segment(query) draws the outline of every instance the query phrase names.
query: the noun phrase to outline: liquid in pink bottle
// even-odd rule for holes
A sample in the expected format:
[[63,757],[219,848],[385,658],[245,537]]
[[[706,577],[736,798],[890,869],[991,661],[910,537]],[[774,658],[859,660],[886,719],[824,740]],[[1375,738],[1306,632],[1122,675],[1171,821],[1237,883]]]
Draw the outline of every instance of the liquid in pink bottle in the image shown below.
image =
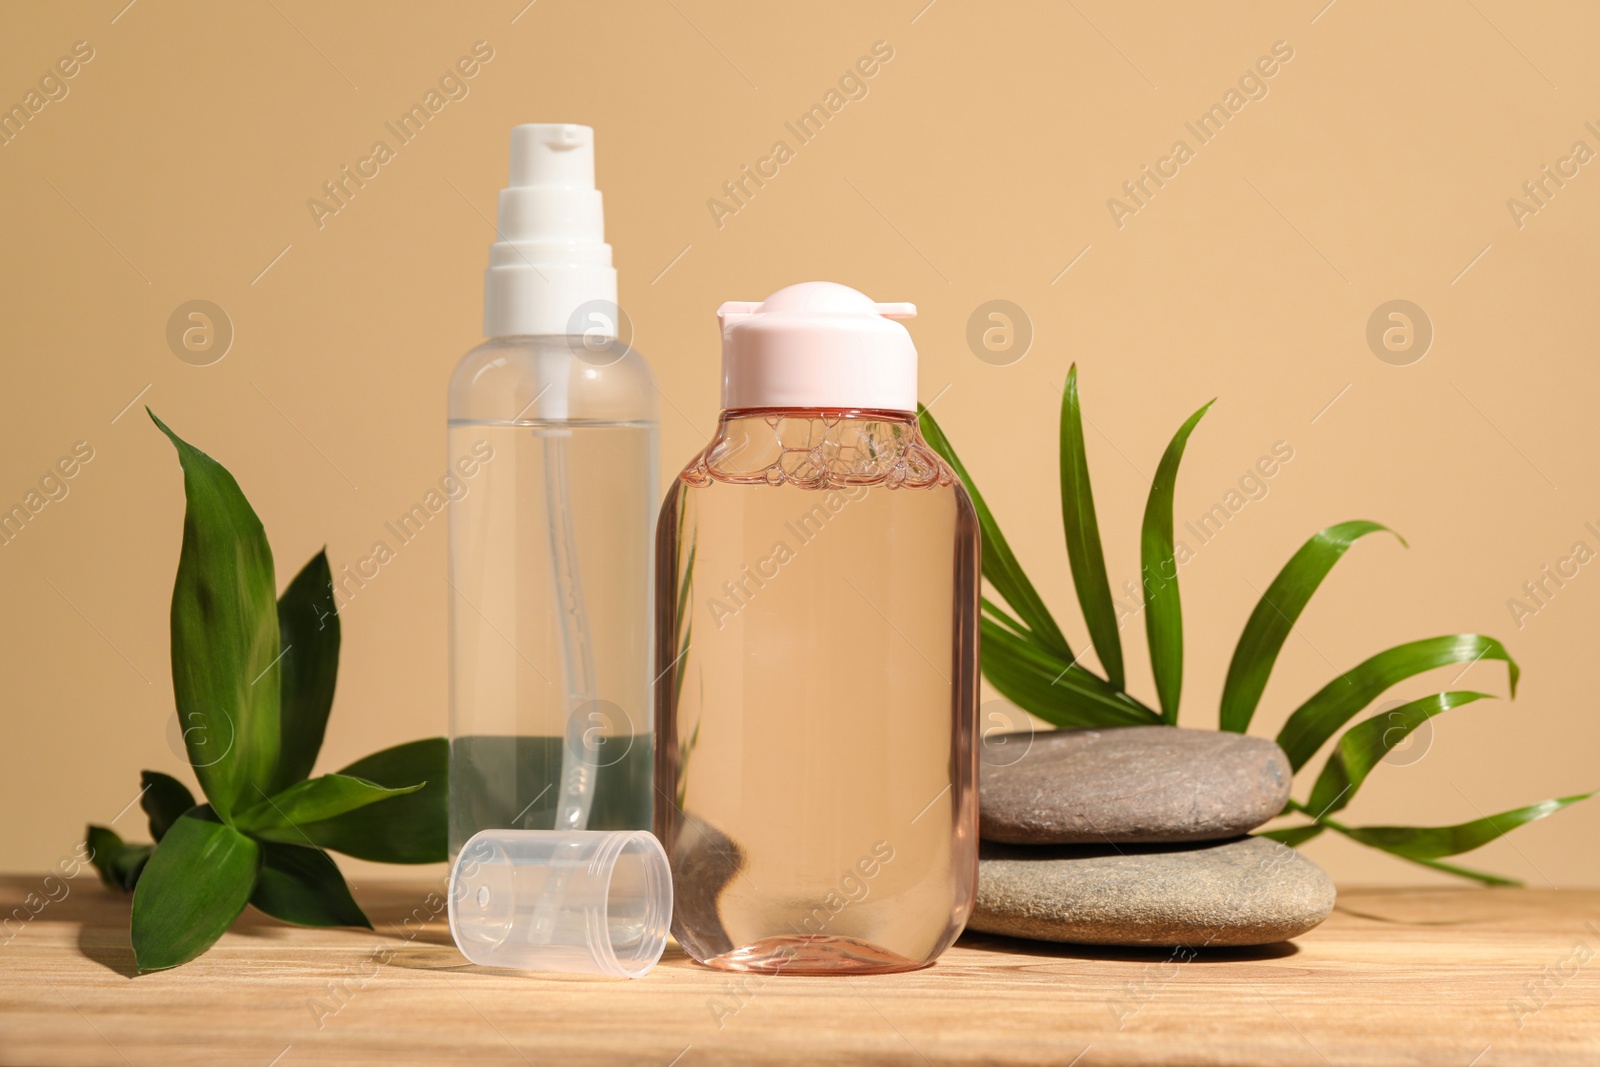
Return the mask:
[[728,970],[804,974],[891,972],[927,966],[956,939],[971,911],[977,875],[976,710],[978,691],[979,538],[973,506],[955,474],[923,441],[916,418],[917,355],[909,333],[896,319],[915,315],[910,304],[876,304],[853,288],[807,282],[780,290],[761,303],[731,302],[721,308],[724,407],[715,436],[672,484],[657,528],[657,832],[672,862],[675,895],[673,934],[695,960]]

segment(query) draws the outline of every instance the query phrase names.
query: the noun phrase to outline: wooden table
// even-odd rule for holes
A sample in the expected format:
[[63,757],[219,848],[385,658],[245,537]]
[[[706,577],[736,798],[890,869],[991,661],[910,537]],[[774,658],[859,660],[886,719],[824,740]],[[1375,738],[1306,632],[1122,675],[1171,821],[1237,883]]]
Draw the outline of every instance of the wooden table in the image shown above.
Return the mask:
[[[0,1064],[462,1064],[631,1063],[659,1065],[871,1062],[1286,1065],[1435,1064],[1445,1067],[1600,1063],[1600,891],[1462,890],[1344,890],[1333,918],[1295,943],[1262,950],[1211,950],[1186,963],[1162,951],[1101,950],[968,935],[930,970],[854,979],[733,976],[699,967],[673,947],[653,974],[636,982],[486,971],[466,964],[451,945],[435,883],[366,883],[356,892],[380,932],[292,929],[249,911],[209,954],[177,970],[133,978],[127,899],[102,889],[87,871],[71,882],[51,882],[53,899],[26,923],[12,919],[0,939]],[[0,900],[7,914],[31,893],[48,900],[43,877],[0,877]]]

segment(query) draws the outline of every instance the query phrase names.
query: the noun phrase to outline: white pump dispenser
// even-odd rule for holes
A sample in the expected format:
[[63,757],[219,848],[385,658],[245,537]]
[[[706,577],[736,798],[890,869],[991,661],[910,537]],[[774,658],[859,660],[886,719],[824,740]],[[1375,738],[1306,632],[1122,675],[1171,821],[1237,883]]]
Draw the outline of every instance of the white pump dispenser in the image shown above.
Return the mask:
[[[584,335],[592,341],[617,337],[617,276],[604,235],[602,196],[595,186],[594,135],[591,127],[569,124],[525,124],[512,128],[509,187],[499,193],[497,231],[500,239],[491,248],[485,288],[484,333],[491,337],[526,335]],[[605,307],[584,308],[592,302],[604,302]]]

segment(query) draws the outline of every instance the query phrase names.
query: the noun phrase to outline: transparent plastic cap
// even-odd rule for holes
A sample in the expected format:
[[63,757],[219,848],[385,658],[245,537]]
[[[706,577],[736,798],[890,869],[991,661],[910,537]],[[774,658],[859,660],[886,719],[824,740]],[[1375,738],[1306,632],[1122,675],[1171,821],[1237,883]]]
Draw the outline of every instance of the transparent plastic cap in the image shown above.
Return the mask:
[[672,912],[672,885],[667,857],[659,841],[648,831],[561,831],[492,829],[477,833],[462,848],[451,871],[448,908],[451,933],[459,949],[473,963],[486,966],[639,978],[652,970],[664,951]]

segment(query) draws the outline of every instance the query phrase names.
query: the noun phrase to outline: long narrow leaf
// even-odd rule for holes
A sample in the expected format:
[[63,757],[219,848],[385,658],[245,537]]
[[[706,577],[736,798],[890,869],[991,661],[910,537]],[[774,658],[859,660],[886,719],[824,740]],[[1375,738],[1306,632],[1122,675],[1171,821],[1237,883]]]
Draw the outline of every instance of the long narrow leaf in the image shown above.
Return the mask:
[[1333,734],[1384,691],[1400,681],[1438,667],[1487,659],[1501,660],[1507,663],[1510,693],[1514,698],[1520,670],[1503,645],[1493,638],[1472,634],[1457,634],[1425,639],[1397,646],[1373,656],[1331,682],[1292,713],[1276,737],[1297,772]]
[[223,822],[204,804],[176,821],[147,863],[135,889],[132,911],[132,942],[139,971],[163,970],[189,961],[208,949],[228,928],[246,905],[256,882],[260,860],[259,845]]
[[1060,418],[1060,465],[1061,501],[1065,539],[1075,590],[1092,642],[1112,688],[1121,690],[1126,686],[1117,615],[1110,592],[1088,469],[1077,380],[1076,364],[1072,364],[1067,377]]
[[1314,838],[1324,831],[1328,827],[1315,823],[1265,831],[1256,831],[1255,836],[1264,837],[1292,847],[1296,847]]
[[[1399,859],[1455,876],[1475,880],[1485,885],[1522,886],[1521,881],[1455,864],[1403,854],[1389,853]],[[1348,837],[1353,837],[1353,829],[1331,818],[1322,818],[1311,824],[1287,828],[1283,830],[1266,832],[1262,835],[1293,844],[1298,843],[1293,838],[1298,837],[1300,841],[1307,840],[1326,829],[1331,829]],[[1285,812],[1295,811],[1309,816],[1311,812],[1303,805],[1291,799],[1286,805]]]
[[355,857],[379,862],[412,864],[444,861],[447,857],[448,741],[438,737],[398,745],[372,754],[341,769],[338,773],[394,788],[425,780],[424,788],[365,806],[328,820],[303,826],[317,845]]
[[1375,522],[1356,520],[1328,527],[1309,538],[1278,573],[1252,612],[1234,652],[1224,686],[1220,710],[1220,730],[1245,733],[1257,707],[1280,650],[1311,596],[1344,552],[1360,537],[1379,531],[1394,532]]
[[1183,671],[1183,644],[1182,621],[1174,543],[1173,512],[1176,476],[1189,435],[1215,400],[1211,401],[1192,414],[1171,441],[1160,462],[1151,487],[1142,524],[1141,546],[1144,598],[1144,613],[1151,663],[1163,720],[1169,724],[1177,722]]
[[355,901],[342,875],[331,858],[319,849],[280,843],[263,843],[262,869],[249,902],[257,909],[284,922],[313,927],[346,926],[372,928],[372,924]]
[[324,549],[311,559],[294,578],[276,603],[283,652],[281,658],[282,683],[279,762],[271,785],[263,787],[267,793],[276,793],[310,776],[323,740],[335,689],[341,637],[340,616],[334,609],[330,566]]
[[271,783],[277,762],[279,742],[279,640],[273,560],[262,525],[232,475],[215,460],[186,443],[151,413],[150,417],[175,446],[183,471],[187,503],[179,561],[171,608],[171,663],[177,710],[190,762],[213,809],[225,822],[255,799],[255,789]]
[[981,620],[982,662],[984,674],[1000,693],[1025,710],[1059,727],[1074,727],[1160,724],[1159,716],[1111,687],[1094,675],[1053,655],[1032,641],[1021,637],[988,617]]
[[1595,795],[1591,792],[1549,800],[1459,824],[1441,827],[1413,827],[1391,826],[1348,827],[1345,832],[1355,840],[1403,857],[1419,859],[1438,859],[1474,850],[1512,830]]
[[1492,699],[1491,694],[1469,691],[1454,691],[1434,694],[1412,701],[1361,722],[1344,733],[1316,781],[1306,805],[1318,817],[1340,810],[1348,805],[1371,770],[1415,729],[1434,715],[1482,699]]
[[1022,624],[998,605],[986,597],[980,597],[980,609],[995,621],[1025,640],[1031,640],[1032,635]]
[[[680,576],[675,615],[676,629],[671,666],[664,670],[670,670],[673,693],[673,706],[677,706],[688,672],[683,661],[693,642],[693,612],[687,610],[694,588],[694,575],[698,544],[698,526],[692,535],[689,550]],[[678,521],[678,539],[674,541],[675,546],[680,544],[688,510],[680,507]]]
[[424,782],[392,790],[368,780],[339,774],[330,774],[301,782],[241,812],[236,821],[242,830],[264,840],[296,844],[317,843],[304,827],[324,822],[360,808],[421,789]]
[[1042,645],[1070,662],[1074,657],[1062,633],[1029,579],[1021,568],[983,498],[933,416],[925,408],[920,411],[920,425],[928,445],[949,463],[963,483],[976,513],[980,527],[982,574],[1029,628]]
[[1477,870],[1456,864],[1410,856],[1397,856],[1399,859],[1455,876],[1477,881],[1485,885],[1496,886],[1521,887],[1525,884],[1520,880]]

